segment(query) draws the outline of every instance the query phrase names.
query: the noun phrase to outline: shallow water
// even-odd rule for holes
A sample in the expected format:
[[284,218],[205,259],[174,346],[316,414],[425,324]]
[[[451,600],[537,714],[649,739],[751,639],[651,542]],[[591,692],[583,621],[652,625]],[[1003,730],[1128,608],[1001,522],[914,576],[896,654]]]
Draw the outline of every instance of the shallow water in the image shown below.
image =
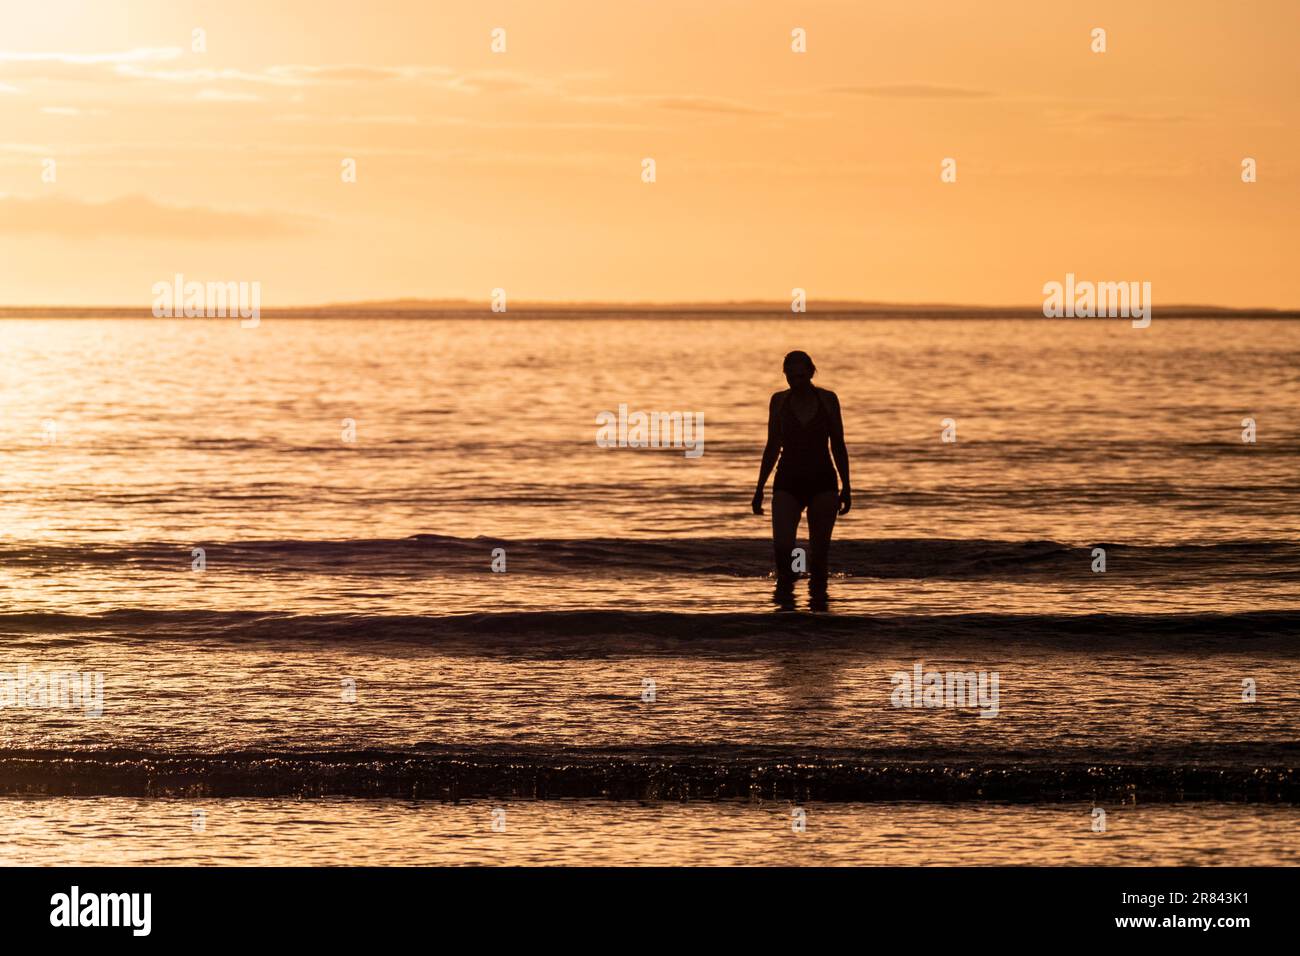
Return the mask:
[[[0,865],[364,865],[711,865],[778,866],[912,865],[925,866],[1022,865],[1139,865],[1218,866],[1300,864],[1300,850],[1294,838],[1300,818],[1297,808],[1216,803],[1105,806],[1104,832],[1095,832],[1092,804],[1029,807],[993,804],[720,802],[676,804],[580,800],[450,803],[348,799],[282,800],[181,800],[118,798],[0,799]],[[803,810],[803,832],[795,832],[796,810]]]
[[[1139,331],[1120,321],[972,320],[497,320],[266,320],[255,330],[213,320],[6,321],[0,324],[0,377],[7,398],[0,426],[7,537],[21,542],[204,541],[394,538],[425,532],[463,537],[534,538],[762,536],[763,520],[747,514],[770,393],[783,387],[779,359],[789,348],[806,347],[821,364],[817,381],[840,395],[859,502],[840,530],[847,537],[1199,544],[1231,539],[1296,541],[1300,534],[1294,479],[1300,448],[1300,322],[1159,320]],[[634,410],[704,412],[705,454],[690,460],[679,450],[608,449],[595,445],[596,415],[624,403]],[[1241,443],[1241,419],[1258,422],[1258,443]],[[957,421],[957,443],[940,442],[941,420]],[[343,441],[343,419],[356,421],[356,442]],[[47,420],[57,429],[54,443],[43,441]]]
[[[103,861],[351,858],[360,862],[635,861],[640,845],[673,861],[762,863],[783,853],[779,807],[692,800],[688,807],[566,799],[706,793],[715,766],[718,795],[848,795],[871,805],[837,804],[791,862],[885,862],[882,845],[920,862],[952,861],[1257,862],[1279,856],[1274,833],[1293,828],[1300,676],[1300,322],[1167,321],[1136,331],[1123,322],[642,320],[264,321],[257,330],[219,321],[0,321],[0,496],[0,705],[15,669],[102,673],[103,714],[38,706],[0,706],[0,793],[19,822],[3,852],[54,862],[70,851],[40,827],[117,836],[73,843]],[[836,528],[829,614],[779,613],[771,604],[766,520],[747,513],[769,394],[780,386],[779,356],[807,347],[844,405],[856,507]],[[623,404],[639,410],[704,412],[705,453],[597,447],[596,414]],[[997,711],[893,707],[893,674],[923,668],[998,675]],[[517,803],[518,843],[477,836],[468,806],[360,798],[443,793],[512,801],[529,793],[567,798]],[[145,820],[182,792],[231,822],[205,843],[167,843]],[[372,852],[359,846],[377,823],[399,835],[433,811],[464,835],[435,846],[383,836]],[[1139,798],[1108,835],[1104,861],[1077,800]],[[973,800],[960,806],[881,803],[896,797]],[[1258,443],[1241,442],[1242,418],[1257,421]],[[940,441],[942,419],[957,421],[957,443]],[[506,573],[490,569],[494,548],[505,552]]]
[[[1211,753],[1214,746],[1293,743],[1300,704],[1300,659],[1222,637],[1161,648],[1158,641],[1105,647],[1105,639],[1027,640],[941,641],[919,635],[822,641],[795,634],[764,650],[776,635],[700,640],[626,636],[617,644],[599,630],[579,645],[524,639],[508,644],[471,636],[449,653],[436,643],[351,640],[248,641],[149,637],[38,637],[22,649],[9,642],[5,658],[52,670],[103,670],[104,715],[64,709],[0,709],[0,737],[6,749],[130,748],[191,753],[254,750],[334,751],[378,747],[390,750],[433,745],[533,744],[556,749],[670,743],[710,745],[722,755],[730,745],[759,744],[845,747],[926,754],[1055,752],[1063,761],[1073,754],[1116,753],[1156,744],[1188,761]],[[894,673],[911,674],[918,660],[926,670],[998,673],[997,716],[981,719],[978,709],[893,707]],[[1255,681],[1256,700],[1242,701],[1245,679]],[[653,681],[653,702],[646,701],[647,681]]]

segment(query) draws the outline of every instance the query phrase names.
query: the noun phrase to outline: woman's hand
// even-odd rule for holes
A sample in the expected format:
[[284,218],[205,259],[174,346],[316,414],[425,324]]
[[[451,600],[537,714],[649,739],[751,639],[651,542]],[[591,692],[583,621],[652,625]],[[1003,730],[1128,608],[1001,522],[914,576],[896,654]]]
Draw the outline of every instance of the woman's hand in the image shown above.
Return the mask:
[[851,488],[845,485],[840,493],[840,508],[838,514],[841,515],[847,514],[851,509],[852,505],[852,497]]
[[763,508],[763,488],[758,488],[755,493],[752,502],[752,510],[755,515],[761,515],[764,513]]

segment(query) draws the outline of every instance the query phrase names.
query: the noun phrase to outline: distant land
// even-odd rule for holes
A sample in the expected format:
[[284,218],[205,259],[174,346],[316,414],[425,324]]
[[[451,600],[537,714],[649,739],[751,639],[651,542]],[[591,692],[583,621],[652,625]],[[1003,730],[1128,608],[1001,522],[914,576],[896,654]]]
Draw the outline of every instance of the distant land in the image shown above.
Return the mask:
[[[488,300],[440,300],[405,298],[399,299],[261,309],[262,319],[323,319],[378,318],[434,319],[606,318],[621,317],[778,319],[792,317],[789,302],[737,301],[661,303],[573,302],[510,302],[507,313],[492,312]],[[1041,304],[1013,306],[979,306],[812,300],[807,304],[807,312],[794,314],[824,318],[921,319],[1001,318],[1044,319]],[[72,319],[153,318],[150,304],[131,306],[0,306],[0,319],[61,318]],[[1233,319],[1300,319],[1300,309],[1236,308],[1199,305],[1155,305],[1154,318]],[[1062,318],[1054,321],[1087,321],[1079,318]],[[1090,321],[1118,321],[1107,316]]]

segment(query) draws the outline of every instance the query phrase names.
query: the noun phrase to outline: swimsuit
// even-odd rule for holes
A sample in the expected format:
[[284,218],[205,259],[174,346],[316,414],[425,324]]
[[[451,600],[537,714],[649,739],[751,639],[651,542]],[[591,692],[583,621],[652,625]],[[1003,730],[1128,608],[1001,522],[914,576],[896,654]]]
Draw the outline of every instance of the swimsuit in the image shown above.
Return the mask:
[[795,414],[789,396],[785,400],[779,416],[782,447],[774,484],[774,491],[784,491],[794,496],[803,511],[818,494],[838,491],[837,476],[829,450],[830,422],[818,389],[816,413],[808,423],[801,422]]

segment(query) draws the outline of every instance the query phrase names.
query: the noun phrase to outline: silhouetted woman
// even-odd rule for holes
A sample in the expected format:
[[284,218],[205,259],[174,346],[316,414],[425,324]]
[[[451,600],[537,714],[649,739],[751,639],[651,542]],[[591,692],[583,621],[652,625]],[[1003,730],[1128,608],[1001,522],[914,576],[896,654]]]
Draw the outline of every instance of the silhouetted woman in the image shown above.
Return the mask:
[[[773,467],[777,465],[772,498],[772,527],[778,598],[785,599],[792,595],[795,573],[792,567],[792,553],[801,513],[808,510],[810,596],[822,600],[826,599],[829,545],[837,514],[845,514],[851,509],[851,489],[848,458],[839,401],[833,392],[811,385],[816,369],[807,353],[794,350],[784,357],[783,368],[790,389],[773,394],[769,408],[768,432],[752,507],[755,514],[763,514],[763,490]],[[841,487],[837,490],[837,469]]]

